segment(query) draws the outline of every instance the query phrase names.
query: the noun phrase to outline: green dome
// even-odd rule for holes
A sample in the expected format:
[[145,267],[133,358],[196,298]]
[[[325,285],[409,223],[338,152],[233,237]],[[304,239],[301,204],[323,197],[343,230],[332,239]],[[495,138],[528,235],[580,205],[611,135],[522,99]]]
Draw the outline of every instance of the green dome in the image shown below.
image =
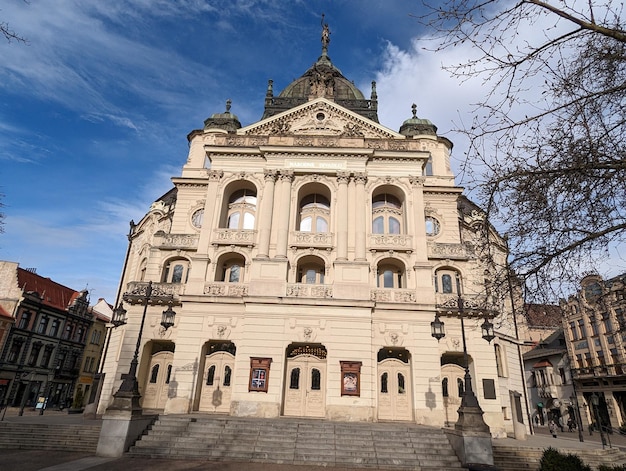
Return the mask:
[[212,115],[204,121],[204,129],[214,128],[223,129],[229,132],[234,132],[241,127],[238,117],[230,112],[231,102],[230,98],[226,103],[226,111],[223,113],[216,113]]
[[413,115],[412,118],[405,120],[402,125],[399,132],[407,137],[426,134],[433,135],[437,135],[437,128],[430,120],[418,118],[416,114],[416,109],[417,107],[414,103],[412,106],[412,111]]

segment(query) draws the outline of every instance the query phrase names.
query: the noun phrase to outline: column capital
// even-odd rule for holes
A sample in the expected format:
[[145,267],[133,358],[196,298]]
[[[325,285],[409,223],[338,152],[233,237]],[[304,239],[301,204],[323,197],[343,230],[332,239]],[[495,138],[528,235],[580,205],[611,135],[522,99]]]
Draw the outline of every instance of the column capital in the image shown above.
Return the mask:
[[264,173],[264,179],[267,181],[276,181],[278,173],[276,170],[265,170]]
[[346,172],[341,171],[337,172],[337,179],[338,183],[342,184],[346,184],[349,183],[350,176],[350,172]]
[[285,181],[292,182],[294,178],[294,174],[293,170],[281,170],[279,176],[279,177],[281,181]]
[[224,174],[225,173],[221,170],[211,170],[209,173],[209,180],[212,181],[220,181]]
[[356,184],[365,184],[367,181],[367,174],[364,172],[358,172],[354,174],[354,180]]
[[425,177],[421,176],[409,176],[409,181],[413,187],[424,187]]

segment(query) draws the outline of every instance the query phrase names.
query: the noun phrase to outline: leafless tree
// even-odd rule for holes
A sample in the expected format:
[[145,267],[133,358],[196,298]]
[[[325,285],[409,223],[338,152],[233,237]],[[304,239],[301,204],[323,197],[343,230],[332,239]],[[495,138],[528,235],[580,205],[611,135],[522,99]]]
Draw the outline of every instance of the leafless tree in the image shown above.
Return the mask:
[[[23,43],[27,43],[27,40],[14,31],[10,26],[8,22],[0,21],[0,33],[2,33],[5,38],[9,43],[15,41]],[[24,3],[28,4],[28,0],[24,0]]]
[[551,298],[569,291],[584,272],[594,270],[607,257],[609,248],[626,242],[626,33],[624,25],[624,3],[607,0],[511,0],[424,0],[428,12],[419,19],[435,33],[432,49],[437,52],[469,44],[476,55],[461,63],[443,66],[461,80],[481,78],[486,93],[476,108],[471,123],[460,126],[470,139],[470,146],[462,167],[492,223],[508,236],[511,266],[526,283],[529,294]]

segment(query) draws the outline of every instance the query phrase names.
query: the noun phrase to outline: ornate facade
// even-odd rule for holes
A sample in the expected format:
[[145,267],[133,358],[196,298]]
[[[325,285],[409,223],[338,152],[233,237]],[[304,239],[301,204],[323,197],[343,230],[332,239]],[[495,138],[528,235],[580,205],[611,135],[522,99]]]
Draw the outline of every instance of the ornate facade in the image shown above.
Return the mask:
[[[526,422],[519,398],[524,389],[519,347],[508,296],[495,296],[495,265],[505,265],[505,244],[491,229],[485,227],[481,211],[464,197],[450,168],[451,141],[438,135],[436,126],[413,113],[398,133],[378,123],[375,83],[368,100],[330,61],[324,39],[321,57],[307,72],[275,97],[271,80],[265,94],[265,111],[260,121],[243,127],[230,109],[207,118],[202,129],[189,133],[189,155],[171,191],[156,201],[138,224],[131,223],[128,254],[122,278],[123,292],[141,292],[149,283],[175,297],[175,326],[165,331],[159,324],[162,307],[149,305],[140,350],[139,378],[144,408],[162,410],[165,414],[199,412],[263,417],[298,416],[350,421],[398,420],[439,426],[455,422],[463,380],[463,344],[456,305],[461,294],[465,307],[470,369],[485,419],[495,437],[514,432],[514,422]],[[105,411],[130,365],[144,309],[127,295],[128,324],[114,330],[105,366],[106,377],[99,412]],[[496,346],[483,340],[479,328],[487,311],[497,329]],[[431,325],[437,311],[445,321],[448,335],[440,342],[431,336]],[[490,238],[488,257],[484,238]]]
[[[626,273],[608,280],[604,280],[595,274],[582,279],[580,291],[561,303],[564,315],[563,326],[576,389],[577,399],[581,407],[581,416],[585,424],[601,422],[605,427],[618,428],[626,424]],[[592,407],[592,395],[597,395],[598,403],[596,408]]]

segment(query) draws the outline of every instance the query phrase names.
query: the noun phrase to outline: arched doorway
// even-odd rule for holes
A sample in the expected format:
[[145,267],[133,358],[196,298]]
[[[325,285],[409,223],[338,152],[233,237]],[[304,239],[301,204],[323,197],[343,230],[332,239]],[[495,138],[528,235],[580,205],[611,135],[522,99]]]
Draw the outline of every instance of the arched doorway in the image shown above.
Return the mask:
[[284,416],[311,417],[325,417],[326,381],[326,348],[320,344],[290,344],[286,352],[286,374],[285,378],[283,412]]
[[169,386],[172,373],[172,367],[174,352],[174,344],[170,342],[164,343],[154,343],[152,346],[152,353],[149,367],[143,394],[143,398],[142,407],[146,409],[164,409],[168,398]]
[[378,351],[378,420],[403,421],[410,421],[413,417],[412,394],[412,385],[410,363],[410,354],[405,348],[385,347]]
[[465,390],[464,375],[465,373],[464,368],[457,364],[449,363],[442,366],[441,371],[442,385],[443,401],[445,412],[445,425],[449,426],[457,422],[458,418],[458,410],[461,404],[462,396]]
[[227,341],[210,341],[207,345],[204,366],[202,376],[201,390],[198,410],[203,412],[224,413],[229,413],[230,409],[232,390],[232,383],[234,379],[234,365],[235,361],[236,347],[234,343]]

